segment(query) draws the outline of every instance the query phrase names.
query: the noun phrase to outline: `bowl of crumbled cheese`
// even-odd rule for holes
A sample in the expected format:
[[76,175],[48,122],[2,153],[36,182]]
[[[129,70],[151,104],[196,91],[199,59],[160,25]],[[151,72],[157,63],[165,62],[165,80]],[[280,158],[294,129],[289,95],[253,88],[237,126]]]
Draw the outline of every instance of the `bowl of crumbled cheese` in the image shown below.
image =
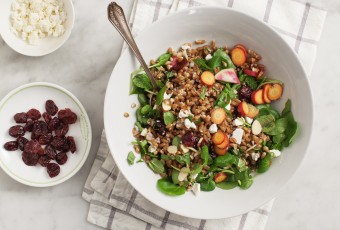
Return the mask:
[[0,1],[0,34],[4,41],[14,50],[24,55],[31,56],[42,56],[53,52],[63,45],[70,36],[74,23],[74,8],[71,0],[8,0],[4,1]]

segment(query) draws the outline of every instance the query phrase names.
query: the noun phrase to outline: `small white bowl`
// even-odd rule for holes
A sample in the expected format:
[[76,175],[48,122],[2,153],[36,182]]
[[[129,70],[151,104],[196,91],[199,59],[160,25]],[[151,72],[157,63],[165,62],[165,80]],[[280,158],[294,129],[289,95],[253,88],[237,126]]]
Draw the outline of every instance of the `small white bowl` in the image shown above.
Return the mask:
[[[92,136],[91,125],[87,114],[84,108],[80,102],[72,93],[61,87],[50,83],[41,82],[37,82],[20,86],[9,93],[1,100],[0,105],[0,166],[10,177],[19,182],[30,186],[39,187],[45,187],[57,185],[69,179],[78,172],[86,160],[89,153],[92,141]],[[16,124],[13,117],[16,113],[25,112],[32,108],[36,108],[42,113],[45,109],[45,102],[50,99],[53,100],[60,109],[69,108],[77,114],[78,118],[75,124],[70,125],[70,129],[67,135],[74,137],[76,143],[77,151],[72,154],[67,152],[68,158],[66,163],[60,166],[60,174],[54,178],[50,178],[46,169],[38,164],[35,166],[27,166],[22,160],[21,151],[6,151],[3,146],[5,142],[15,140],[8,133],[9,128]],[[31,135],[26,133],[26,138]]]
[[65,24],[65,33],[61,36],[56,38],[52,37],[49,37],[41,39],[38,45],[31,45],[27,42],[16,36],[11,30],[11,22],[10,18],[11,12],[11,8],[12,4],[15,0],[8,0],[4,1],[0,1],[0,34],[3,39],[7,44],[10,47],[17,52],[27,56],[41,56],[46,55],[53,52],[62,46],[68,39],[71,33],[74,23],[75,18],[75,14],[73,5],[72,0],[58,0],[64,3],[64,8],[67,14],[67,18]]

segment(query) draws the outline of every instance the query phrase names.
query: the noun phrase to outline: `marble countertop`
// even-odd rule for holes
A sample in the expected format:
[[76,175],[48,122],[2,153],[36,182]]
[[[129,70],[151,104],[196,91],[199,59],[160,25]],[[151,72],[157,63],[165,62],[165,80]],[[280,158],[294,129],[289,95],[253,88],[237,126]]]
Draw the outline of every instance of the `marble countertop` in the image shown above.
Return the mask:
[[[14,52],[0,39],[0,98],[4,97],[9,91],[23,84],[36,81],[46,81],[61,85],[75,94],[80,100],[88,112],[93,127],[93,142],[90,154],[83,168],[72,178],[61,185],[50,188],[34,188],[23,185],[15,181],[0,170],[0,230],[25,229],[53,229],[69,229],[76,230],[97,229],[101,228],[89,224],[86,220],[89,205],[81,197],[82,188],[93,162],[103,127],[103,107],[105,90],[112,70],[118,58],[123,41],[106,19],[106,7],[109,1],[86,1],[74,0],[76,15],[75,27],[70,38],[65,45],[55,52],[47,56],[35,58],[23,56]],[[340,224],[337,220],[340,210],[340,186],[337,182],[337,176],[340,171],[340,156],[337,144],[340,139],[340,127],[336,122],[340,116],[340,99],[339,94],[340,80],[339,57],[340,49],[338,42],[340,38],[340,1],[329,0],[320,2],[314,0],[313,2],[329,11],[319,45],[318,56],[310,80],[314,96],[315,110],[315,125],[308,156],[292,180],[277,196],[266,229],[340,229]],[[126,9],[132,9],[132,0],[122,0],[116,1]]]

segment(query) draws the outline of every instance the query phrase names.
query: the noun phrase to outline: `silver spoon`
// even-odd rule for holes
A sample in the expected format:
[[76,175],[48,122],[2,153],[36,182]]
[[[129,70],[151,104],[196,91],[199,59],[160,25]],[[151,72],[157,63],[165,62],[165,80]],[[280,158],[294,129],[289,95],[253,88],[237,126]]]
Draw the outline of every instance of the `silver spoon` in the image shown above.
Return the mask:
[[145,72],[149,78],[154,89],[158,88],[154,77],[150,71],[139,50],[132,35],[126,19],[125,16],[123,9],[115,2],[111,2],[108,6],[108,19],[117,30],[126,42],[133,52],[139,61],[145,71]]

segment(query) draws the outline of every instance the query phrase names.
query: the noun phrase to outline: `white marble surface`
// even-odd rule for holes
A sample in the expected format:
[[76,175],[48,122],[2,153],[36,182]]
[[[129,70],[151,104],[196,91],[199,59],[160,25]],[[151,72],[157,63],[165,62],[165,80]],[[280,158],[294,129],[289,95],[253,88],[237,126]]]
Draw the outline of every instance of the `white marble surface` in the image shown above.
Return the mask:
[[[69,41],[57,51],[45,57],[33,58],[22,56],[14,52],[0,39],[0,98],[4,97],[10,90],[25,83],[36,81],[46,81],[62,85],[76,95],[84,105],[89,114],[93,129],[93,142],[90,155],[83,168],[70,180],[58,186],[50,188],[33,188],[22,185],[13,180],[0,170],[0,230],[27,229],[53,229],[60,230],[95,229],[99,228],[86,222],[88,203],[81,198],[81,191],[89,171],[99,144],[99,139],[103,126],[103,104],[106,85],[113,67],[119,56],[122,40],[106,19],[106,7],[109,1],[86,1],[74,0],[76,15],[75,27]],[[314,95],[315,109],[315,126],[308,156],[294,178],[290,182],[277,196],[266,229],[340,229],[339,217],[340,210],[340,185],[337,181],[340,170],[340,154],[337,142],[340,142],[340,127],[338,123],[340,115],[340,99],[338,95],[340,87],[339,53],[340,29],[340,1],[322,1],[313,0],[314,3],[325,8],[329,11],[319,46],[318,56],[310,79]],[[131,9],[132,0],[122,0],[118,1],[125,9]]]

